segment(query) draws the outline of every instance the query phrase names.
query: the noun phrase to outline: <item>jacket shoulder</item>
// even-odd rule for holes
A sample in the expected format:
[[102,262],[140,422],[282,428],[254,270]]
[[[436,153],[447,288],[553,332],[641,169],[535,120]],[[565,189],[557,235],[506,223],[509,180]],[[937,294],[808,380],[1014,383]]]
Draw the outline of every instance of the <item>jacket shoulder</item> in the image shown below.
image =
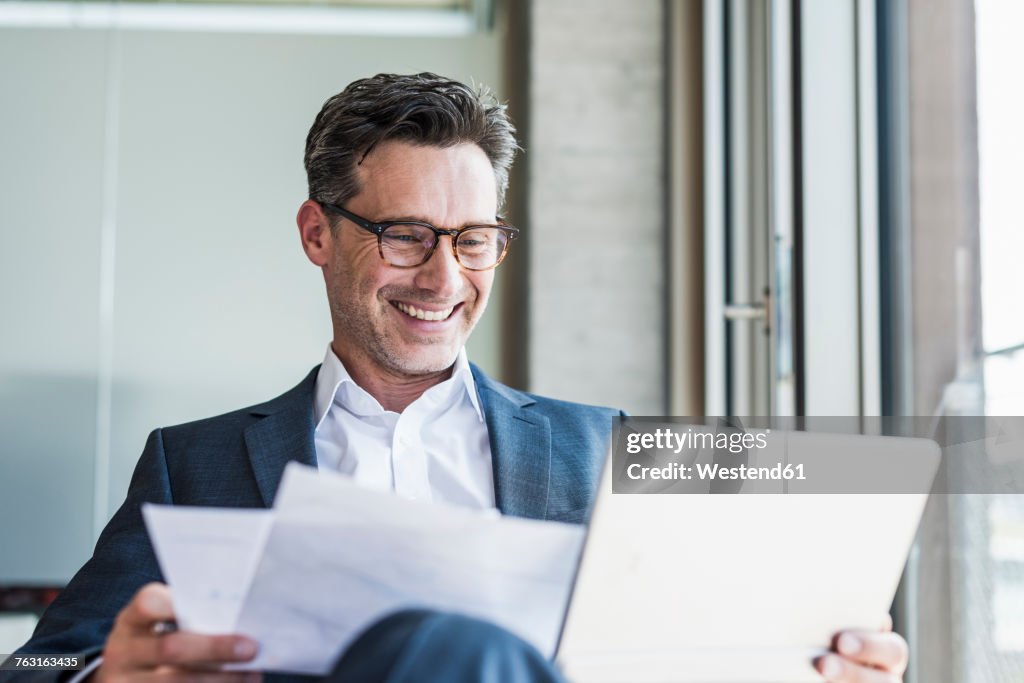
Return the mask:
[[482,371],[479,366],[471,365],[478,392],[495,394],[523,408],[536,410],[552,418],[582,421],[599,420],[606,420],[611,417],[624,416],[624,412],[616,408],[580,403],[553,398],[512,388],[495,380]]
[[530,393],[523,393],[535,402],[532,407],[553,419],[562,419],[582,421],[600,421],[607,426],[609,418],[623,416],[623,412],[619,409],[611,407],[586,404],[562,400]]

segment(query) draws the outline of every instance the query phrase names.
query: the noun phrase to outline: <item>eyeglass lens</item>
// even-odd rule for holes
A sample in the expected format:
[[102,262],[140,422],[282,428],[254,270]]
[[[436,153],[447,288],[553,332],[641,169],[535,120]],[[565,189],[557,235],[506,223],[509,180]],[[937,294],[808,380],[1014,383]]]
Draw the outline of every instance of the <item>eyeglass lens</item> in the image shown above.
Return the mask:
[[[438,238],[436,234],[425,226],[414,224],[395,224],[387,227],[380,236],[382,254],[389,263],[396,266],[415,266],[422,263]],[[458,260],[466,268],[479,270],[488,268],[498,263],[506,248],[508,239],[505,231],[492,227],[474,227],[461,232],[458,236],[455,246]]]

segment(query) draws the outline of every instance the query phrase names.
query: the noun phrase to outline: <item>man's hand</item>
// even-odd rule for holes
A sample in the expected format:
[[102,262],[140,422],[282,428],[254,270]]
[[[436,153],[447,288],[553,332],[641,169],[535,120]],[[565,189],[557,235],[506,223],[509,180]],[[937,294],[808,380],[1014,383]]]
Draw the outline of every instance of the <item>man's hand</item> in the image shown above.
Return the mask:
[[818,659],[816,667],[826,680],[835,683],[900,683],[908,662],[908,645],[901,635],[891,632],[892,624],[889,618],[887,625],[879,632],[852,630],[840,632],[833,640],[832,649],[836,654],[828,654]]
[[94,683],[127,683],[137,681],[148,683],[260,683],[263,675],[252,672],[219,672],[220,666],[226,663],[249,661],[256,655],[258,647],[255,642],[242,636],[228,635],[211,636],[185,632],[161,632],[159,625],[173,622],[174,618],[170,589],[164,584],[152,583],[141,588],[129,603],[118,615],[104,648],[102,662],[91,678]]

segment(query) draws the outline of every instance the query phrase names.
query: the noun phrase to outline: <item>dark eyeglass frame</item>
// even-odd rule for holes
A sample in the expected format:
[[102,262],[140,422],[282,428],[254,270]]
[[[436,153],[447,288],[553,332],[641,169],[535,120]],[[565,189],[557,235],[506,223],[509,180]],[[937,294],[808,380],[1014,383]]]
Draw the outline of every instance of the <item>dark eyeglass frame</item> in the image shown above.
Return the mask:
[[[519,235],[519,229],[505,224],[485,224],[471,225],[456,229],[440,229],[426,222],[411,220],[401,220],[374,222],[357,215],[338,205],[327,202],[319,201],[321,207],[348,220],[377,237],[379,256],[394,268],[413,268],[424,264],[430,259],[436,250],[442,235],[450,236],[453,255],[462,268],[476,272],[482,272],[498,267],[508,253],[509,244]],[[434,233],[435,239],[431,248],[426,252],[422,261],[411,265],[396,265],[386,258],[383,251],[383,235],[386,229],[395,225],[414,225],[428,229]],[[458,254],[457,245],[459,236],[468,231],[482,228],[497,229],[505,233],[506,237],[504,248],[494,264],[484,268],[473,268],[463,263]]]

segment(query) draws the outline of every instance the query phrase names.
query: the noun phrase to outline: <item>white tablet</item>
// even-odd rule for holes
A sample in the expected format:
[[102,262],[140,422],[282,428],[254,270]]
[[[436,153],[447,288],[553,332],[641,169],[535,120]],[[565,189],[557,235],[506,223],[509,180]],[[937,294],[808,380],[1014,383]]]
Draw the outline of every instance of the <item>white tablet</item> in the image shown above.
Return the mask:
[[812,462],[816,455],[840,451],[864,454],[863,478],[868,481],[880,463],[899,466],[904,493],[873,493],[861,484],[856,493],[794,493],[808,488],[806,480],[786,483],[789,493],[721,495],[683,494],[612,494],[612,458],[606,465],[555,661],[575,683],[715,681],[796,683],[822,680],[810,662],[828,649],[832,635],[843,628],[880,628],[890,607],[940,459],[940,449],[934,442],[922,439],[775,432],[795,462]]

